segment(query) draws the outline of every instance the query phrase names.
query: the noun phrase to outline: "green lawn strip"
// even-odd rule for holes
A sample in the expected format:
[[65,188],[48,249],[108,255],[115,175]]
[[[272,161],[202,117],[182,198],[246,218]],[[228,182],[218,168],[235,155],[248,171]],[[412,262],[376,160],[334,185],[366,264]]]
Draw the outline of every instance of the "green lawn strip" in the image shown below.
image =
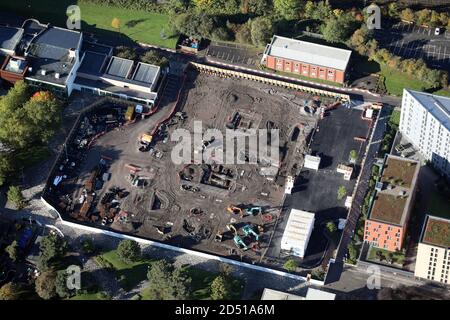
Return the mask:
[[415,79],[408,75],[404,73],[389,69],[389,67],[382,65],[381,68],[381,73],[385,78],[385,85],[388,92],[390,94],[398,96],[401,96],[404,88],[413,90],[422,91],[426,90],[428,87],[424,86],[422,81]]
[[142,259],[139,261],[127,264],[120,260],[117,254],[117,250],[113,250],[102,254],[96,260],[98,264],[100,259],[106,261],[106,264],[103,264],[104,267],[110,267],[114,269],[116,274],[117,279],[119,279],[120,284],[125,290],[129,290],[136,286],[142,281],[147,279],[148,267],[155,261],[150,259]]
[[393,260],[398,264],[403,264],[404,260],[405,260],[405,256],[403,253],[397,252],[391,252],[383,249],[371,247],[369,251],[367,256],[367,260],[378,261],[379,261],[378,256],[377,258],[376,252],[381,252],[383,257],[386,257],[380,262],[388,264],[387,263],[386,258],[388,258],[390,254],[393,254]]
[[[77,4],[80,8],[82,24],[82,31],[86,31],[96,33],[111,39],[121,37],[125,43],[127,38],[140,42],[168,48],[175,48],[177,37],[173,37],[165,39],[161,38],[161,30],[167,30],[168,20],[168,16],[162,14],[137,10],[132,10],[104,5],[81,2]],[[76,4],[78,1],[71,1],[33,0],[29,1],[21,0],[16,1],[0,2],[0,11],[9,12],[39,19],[42,23],[46,23],[50,22],[65,28],[67,19],[66,12],[67,7],[71,4]],[[111,23],[114,18],[120,19],[120,32],[112,27]]]
[[450,90],[444,89],[440,89],[440,90],[433,92],[433,94],[447,97],[450,97]]
[[104,296],[99,292],[95,293],[88,293],[78,294],[68,299],[69,300],[107,300],[105,296]]

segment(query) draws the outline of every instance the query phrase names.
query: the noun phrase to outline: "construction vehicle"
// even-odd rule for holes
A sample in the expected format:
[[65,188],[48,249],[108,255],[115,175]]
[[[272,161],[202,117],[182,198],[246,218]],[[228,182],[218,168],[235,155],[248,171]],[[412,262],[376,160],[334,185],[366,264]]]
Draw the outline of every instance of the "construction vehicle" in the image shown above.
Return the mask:
[[140,144],[139,151],[143,151],[141,152],[148,151],[150,148],[150,146],[153,139],[153,137],[151,134],[145,133],[143,134],[142,134],[139,140]]
[[238,126],[242,118],[242,116],[238,113],[240,112],[235,112],[235,113],[231,119],[227,124],[226,122],[226,128],[233,130],[235,130]]
[[244,211],[240,208],[236,206],[232,205],[231,205],[227,207],[227,211],[234,214],[238,214],[242,217],[244,213]]
[[130,121],[134,119],[135,115],[135,106],[132,106],[128,107],[126,112],[125,115],[125,119],[126,121]]
[[259,207],[254,207],[246,208],[245,211],[247,215],[251,215],[255,216],[262,213],[262,208],[258,206]]
[[234,225],[232,224],[227,224],[226,228],[234,234],[233,241],[238,248],[244,250],[244,251],[249,249],[240,236],[239,236],[237,231]]
[[255,240],[258,241],[259,241],[259,235],[254,231],[252,226],[250,225],[245,225],[242,230],[243,230],[244,234],[247,236],[251,235],[254,236]]

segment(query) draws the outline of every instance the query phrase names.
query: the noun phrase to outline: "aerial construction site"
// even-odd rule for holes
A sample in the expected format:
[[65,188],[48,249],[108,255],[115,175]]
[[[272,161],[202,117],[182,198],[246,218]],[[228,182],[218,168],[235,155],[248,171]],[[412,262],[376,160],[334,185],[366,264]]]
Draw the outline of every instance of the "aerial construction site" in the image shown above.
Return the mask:
[[[132,104],[120,104],[107,100],[81,117],[68,141],[66,153],[61,156],[60,164],[49,179],[46,197],[58,210],[64,219],[183,247],[249,262],[259,262],[268,248],[277,219],[282,209],[286,180],[299,174],[308,150],[308,141],[319,120],[330,106],[336,105],[336,99],[309,94],[248,80],[215,76],[189,68],[177,100],[159,107],[155,114]],[[183,129],[193,133],[194,121],[201,121],[203,129],[215,129],[225,134],[226,130],[245,133],[253,129],[279,129],[279,156],[275,162],[268,159],[249,160],[249,144],[235,153],[242,163],[220,163],[215,156],[225,150],[218,137],[201,140],[201,149],[193,147],[192,155],[209,152],[206,161],[176,164],[172,159],[172,150],[179,143],[171,138],[176,129]]]

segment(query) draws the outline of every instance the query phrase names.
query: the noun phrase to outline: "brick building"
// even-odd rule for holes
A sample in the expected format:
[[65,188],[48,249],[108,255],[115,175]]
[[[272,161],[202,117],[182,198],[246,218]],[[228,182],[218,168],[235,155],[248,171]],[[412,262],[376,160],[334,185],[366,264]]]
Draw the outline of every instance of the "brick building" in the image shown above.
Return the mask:
[[376,185],[376,190],[370,204],[369,213],[368,217],[365,223],[364,240],[373,246],[379,248],[394,252],[403,248],[406,231],[411,212],[413,206],[417,179],[420,167],[417,161],[407,159],[387,154],[381,169],[381,175]]
[[268,68],[275,70],[297,74],[308,77],[321,79],[339,83],[344,83],[346,79],[346,73],[352,51],[303,41],[278,36],[274,35],[272,39],[271,43],[266,46],[261,63]]

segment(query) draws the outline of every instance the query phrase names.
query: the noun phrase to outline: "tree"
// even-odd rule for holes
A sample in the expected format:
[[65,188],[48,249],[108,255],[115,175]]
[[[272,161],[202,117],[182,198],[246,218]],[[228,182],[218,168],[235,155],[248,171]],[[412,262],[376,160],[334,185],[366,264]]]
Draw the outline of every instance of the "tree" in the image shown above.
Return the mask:
[[399,8],[397,3],[393,2],[388,5],[388,10],[387,12],[389,16],[393,18],[397,18],[399,15]]
[[251,35],[252,41],[255,46],[263,46],[267,44],[274,33],[274,27],[272,22],[269,18],[265,17],[258,17],[252,21],[251,28]]
[[135,51],[132,49],[128,47],[124,46],[117,46],[115,49],[115,55],[119,57],[124,59],[135,60],[137,59],[137,55]]
[[10,186],[9,191],[8,189],[7,195],[8,201],[9,201],[14,204],[14,206],[18,209],[22,209],[24,205],[24,198],[21,191],[19,187],[15,186]]
[[115,17],[114,17],[111,22],[111,24],[112,28],[117,29],[120,34],[121,20]]
[[279,15],[287,20],[291,20],[295,19],[299,17],[299,10],[300,12],[302,2],[299,0],[274,0],[273,5],[275,10]]
[[403,21],[413,22],[415,19],[415,15],[413,11],[409,8],[406,8],[400,12],[400,19],[405,20]]
[[166,68],[169,64],[169,60],[158,52],[154,50],[150,50],[148,51],[147,51],[142,55],[140,60],[145,63],[147,63],[160,66],[162,68]]
[[62,238],[55,234],[52,234],[47,236],[43,237],[40,243],[40,253],[38,261],[38,265],[40,269],[46,269],[57,262],[57,260],[63,257],[67,251],[67,242]]
[[287,270],[289,272],[294,272],[296,271],[298,266],[295,260],[291,259],[289,259],[284,263],[283,268]]
[[96,250],[94,243],[89,239],[83,239],[81,243],[81,248],[82,252],[89,255],[89,254],[93,254]]
[[344,14],[337,17],[332,17],[326,20],[324,24],[321,27],[321,31],[324,37],[327,41],[334,42],[344,42],[350,39],[351,36],[356,29],[357,25],[358,25],[354,19],[350,14]]
[[176,268],[166,260],[159,260],[152,264],[151,268],[148,273],[147,276],[150,283],[149,288],[149,292],[151,297],[156,300],[184,300],[188,298],[190,293],[190,286],[191,280],[180,268]]
[[124,262],[127,263],[131,263],[137,261],[141,258],[141,248],[137,242],[132,240],[122,240],[119,244],[117,248],[117,254],[120,259]]
[[353,150],[350,151],[349,155],[349,159],[351,163],[355,163],[358,158],[358,153],[357,151],[353,149]]
[[268,0],[249,0],[247,1],[243,1],[243,6],[245,3],[247,7],[242,9],[243,14],[244,13],[251,13],[255,15],[256,16],[260,16],[267,15],[272,9],[272,2]]
[[338,189],[337,194],[337,199],[340,200],[344,198],[347,192],[345,187],[344,186],[340,186]]
[[251,33],[251,21],[250,19],[247,23],[240,25],[240,26],[237,31],[236,30],[235,37],[237,42],[245,44],[249,44],[252,42]]
[[18,260],[20,253],[18,244],[16,240],[14,240],[10,245],[5,248],[5,252],[7,252],[10,258],[15,262]]
[[67,285],[67,274],[66,270],[59,270],[56,275],[55,282],[55,290],[57,295],[61,298],[65,298],[69,297],[72,293],[72,289],[70,291]]
[[335,232],[336,232],[337,228],[335,223],[331,221],[329,221],[328,223],[327,221],[326,227],[329,233],[332,234]]
[[0,289],[0,300],[19,300],[21,295],[22,290],[19,284],[11,282],[4,284]]
[[48,270],[43,272],[36,278],[35,285],[36,293],[43,299],[48,300],[56,297],[57,295],[56,288],[55,283],[56,285],[56,273],[52,270]]
[[230,279],[229,279],[223,275],[218,275],[212,282],[210,286],[211,294],[211,298],[214,300],[226,300],[231,298],[232,294],[232,288]]
[[357,250],[353,241],[350,241],[347,248],[348,249],[349,259],[351,262],[355,263],[357,259]]
[[14,169],[13,161],[12,160],[11,153],[7,152],[0,152],[0,186],[4,186],[3,185],[8,177],[13,173]]

